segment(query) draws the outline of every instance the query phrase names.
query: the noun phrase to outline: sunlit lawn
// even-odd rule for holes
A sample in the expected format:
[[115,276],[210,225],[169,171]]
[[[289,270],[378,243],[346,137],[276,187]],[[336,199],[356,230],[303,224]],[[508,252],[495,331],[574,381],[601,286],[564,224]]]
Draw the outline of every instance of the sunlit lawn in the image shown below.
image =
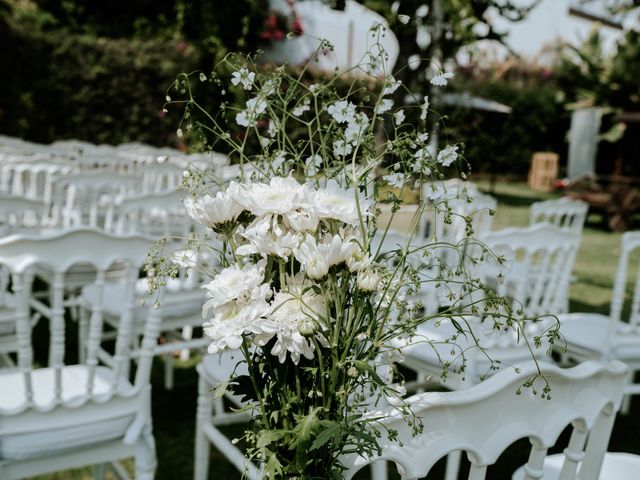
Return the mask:
[[[159,360],[155,365],[153,382],[155,390],[153,400],[154,426],[159,465],[156,477],[160,480],[179,480],[192,478],[194,421],[195,415],[197,378],[193,368],[178,369],[176,373],[176,384],[173,391],[165,391],[162,386],[162,366]],[[597,215],[589,218],[574,271],[575,280],[571,287],[571,311],[587,311],[608,312],[612,285],[618,259],[620,235],[601,230]],[[535,201],[554,197],[559,194],[546,194],[530,191],[524,183],[498,183],[494,192],[499,202],[494,228],[528,225],[529,205]],[[619,417],[613,434],[610,451],[626,451],[640,454],[640,441],[636,435],[640,430],[640,402],[634,401],[630,417]],[[500,459],[497,465],[490,470],[487,477],[496,480],[508,480],[515,468],[525,462],[528,451],[526,441],[521,441],[511,447]],[[231,480],[240,478],[240,474],[219,454],[213,449],[209,479],[214,480]],[[43,480],[88,480],[92,478],[90,468],[39,477]],[[235,436],[242,432],[242,427],[237,427],[228,434]],[[488,191],[488,184],[480,183],[481,188]],[[367,478],[366,474],[357,478]]]

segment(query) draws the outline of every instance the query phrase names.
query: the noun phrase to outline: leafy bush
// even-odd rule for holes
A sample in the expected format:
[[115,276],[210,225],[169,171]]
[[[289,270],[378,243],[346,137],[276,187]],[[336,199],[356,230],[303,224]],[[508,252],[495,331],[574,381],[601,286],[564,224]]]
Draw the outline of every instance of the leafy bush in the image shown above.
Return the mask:
[[558,101],[557,94],[557,87],[550,72],[541,70],[523,72],[498,78],[479,72],[462,72],[458,76],[457,88],[477,96],[502,103],[512,108],[512,114],[505,114],[462,108],[443,108],[442,112],[448,114],[443,133],[445,142],[449,136],[465,143],[465,157],[469,162],[474,172],[498,174],[508,174],[523,177],[527,175],[533,151],[554,151],[562,156],[566,154],[567,145],[564,139],[569,126],[569,115]]
[[180,117],[162,112],[166,89],[181,71],[193,69],[199,63],[198,52],[186,42],[141,40],[107,39],[86,35],[67,35],[61,32],[32,32],[15,27],[0,30],[0,42],[7,47],[0,58],[0,71],[11,73],[4,77],[3,87],[0,91],[0,132],[42,142],[73,137],[100,143],[117,143],[135,140],[160,145],[168,144]]

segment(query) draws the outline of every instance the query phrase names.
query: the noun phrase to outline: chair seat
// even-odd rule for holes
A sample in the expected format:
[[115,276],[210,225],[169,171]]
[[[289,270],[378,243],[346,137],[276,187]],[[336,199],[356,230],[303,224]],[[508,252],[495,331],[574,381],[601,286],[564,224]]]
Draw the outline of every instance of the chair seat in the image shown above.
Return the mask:
[[616,334],[611,345],[611,351],[606,353],[607,338],[611,324],[611,318],[601,314],[577,313],[558,316],[561,325],[560,330],[566,341],[569,348],[576,347],[592,352],[595,357],[608,353],[620,360],[636,358],[640,355],[640,332],[628,325],[623,323],[618,325]]
[[[122,437],[133,421],[134,416],[128,409],[122,416],[114,418],[101,418],[60,428],[38,430],[37,426],[24,433],[12,433],[0,436],[0,458],[19,460],[44,456],[83,445],[102,442]],[[23,373],[14,371],[0,373],[0,412],[15,409],[25,403],[26,396]],[[64,402],[68,403],[85,395],[89,368],[85,365],[72,365],[63,367],[62,374],[62,397]],[[50,368],[32,370],[32,378],[34,393],[33,399],[36,408],[45,408],[54,401],[54,369]],[[95,376],[94,391],[96,395],[105,394],[111,390],[112,375],[110,370],[104,367],[97,367]],[[116,391],[125,396],[133,392],[134,387],[125,380],[121,378]],[[73,411],[67,410],[64,414],[71,415]]]
[[[197,315],[199,320],[206,295],[201,288],[187,289],[180,289],[177,279],[168,279],[165,293],[160,306],[160,315],[164,318],[184,317]],[[122,282],[114,283],[106,282],[103,291],[103,312],[108,317],[119,318],[124,311],[126,295],[125,286]],[[149,306],[153,304],[153,295],[147,298],[147,306],[141,305],[141,300],[145,297],[147,289],[147,281],[143,279],[136,284],[136,295],[134,313],[136,319],[142,322],[147,318]],[[87,306],[97,303],[98,288],[93,284],[82,288],[82,299]]]
[[[632,480],[638,478],[638,472],[640,469],[640,456],[626,453],[606,453],[604,459],[600,475],[598,480]],[[563,454],[546,456],[544,464],[544,475],[541,480],[557,480],[565,458]],[[524,467],[520,467],[513,475],[512,480],[524,480]]]

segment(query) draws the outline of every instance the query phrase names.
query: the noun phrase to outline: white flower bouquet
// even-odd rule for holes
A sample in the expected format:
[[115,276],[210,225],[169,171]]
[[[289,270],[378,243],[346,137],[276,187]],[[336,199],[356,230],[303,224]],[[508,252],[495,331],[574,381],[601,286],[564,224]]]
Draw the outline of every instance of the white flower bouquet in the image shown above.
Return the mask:
[[[210,277],[203,311],[205,332],[211,339],[210,354],[232,349],[242,351],[248,375],[233,375],[217,389],[217,395],[228,389],[243,397],[255,414],[244,436],[247,457],[262,464],[265,478],[341,479],[340,456],[351,453],[372,454],[377,451],[376,417],[365,414],[381,401],[396,404],[416,430],[423,428],[403,405],[402,377],[395,369],[400,339],[410,339],[418,324],[448,317],[453,319],[482,315],[497,329],[523,329],[524,317],[511,310],[511,302],[497,297],[469,273],[476,263],[491,261],[500,266],[502,261],[473,239],[470,218],[468,222],[468,240],[455,246],[420,238],[419,229],[413,227],[402,245],[384,248],[389,226],[376,224],[380,201],[390,201],[395,212],[407,191],[424,191],[421,206],[416,211],[414,226],[418,225],[424,207],[441,209],[446,223],[456,213],[449,207],[450,195],[444,187],[442,169],[464,168],[456,145],[444,147],[437,156],[429,144],[429,98],[394,112],[392,96],[402,85],[389,75],[375,85],[377,96],[369,90],[371,79],[350,81],[345,93],[339,93],[346,80],[336,75],[314,84],[306,79],[306,69],[295,75],[285,68],[270,69],[254,65],[251,58],[228,58],[209,76],[199,73],[178,77],[173,89],[184,94],[186,130],[209,146],[225,145],[238,169],[237,179],[224,183],[219,172],[191,169],[184,173],[185,203],[190,215],[204,228],[188,242],[190,265]],[[210,114],[197,100],[192,90],[192,75],[225,90],[230,99]],[[426,315],[421,293],[428,288],[446,292],[447,300],[436,314]],[[443,262],[437,253],[444,248],[454,251],[455,262]],[[174,274],[177,266],[162,261],[165,269],[154,264],[157,273]],[[365,59],[365,67],[376,62],[373,57]]]

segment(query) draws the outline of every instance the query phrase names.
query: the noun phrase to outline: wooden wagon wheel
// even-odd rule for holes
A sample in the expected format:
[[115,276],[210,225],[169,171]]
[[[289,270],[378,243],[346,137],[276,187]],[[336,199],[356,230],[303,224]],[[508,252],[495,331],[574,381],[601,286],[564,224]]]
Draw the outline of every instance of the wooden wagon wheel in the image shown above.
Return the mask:
[[619,186],[613,191],[612,200],[607,209],[607,222],[609,227],[612,231],[621,232],[625,231],[631,222],[633,214],[637,211],[640,204],[640,195],[637,189],[624,186]]

